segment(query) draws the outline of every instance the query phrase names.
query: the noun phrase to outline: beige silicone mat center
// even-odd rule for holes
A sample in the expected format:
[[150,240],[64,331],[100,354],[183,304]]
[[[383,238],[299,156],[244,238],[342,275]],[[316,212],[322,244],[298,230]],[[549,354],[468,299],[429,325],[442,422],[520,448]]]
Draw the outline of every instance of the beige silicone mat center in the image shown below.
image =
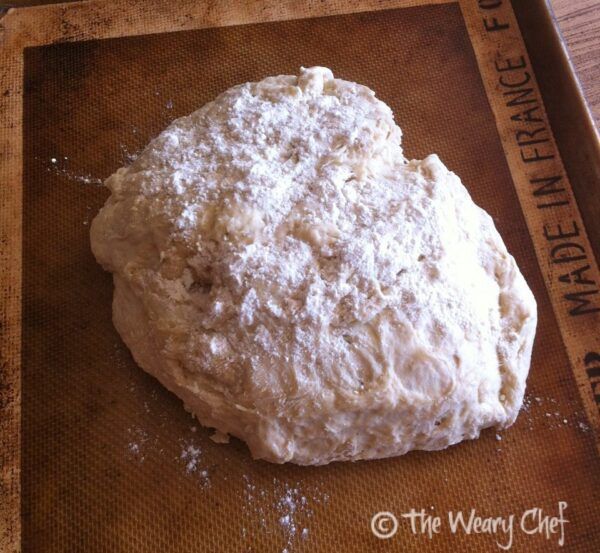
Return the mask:
[[[536,506],[556,515],[559,500],[568,502],[567,551],[593,551],[600,479],[600,467],[501,146],[458,4],[449,4],[361,14],[29,48],[25,53],[23,255],[23,550],[47,552],[202,551],[490,551],[496,549],[495,536],[453,534],[446,528],[432,539],[412,533],[408,522],[401,519],[398,534],[388,541],[377,540],[368,526],[377,511],[400,513],[422,508],[444,516],[449,511],[477,509],[481,515],[508,516]],[[498,439],[494,431],[485,431],[481,439],[435,453],[413,453],[400,458],[308,468],[252,461],[242,442],[219,445],[183,410],[181,402],[137,368],[111,324],[112,279],[96,264],[89,250],[89,223],[108,195],[97,183],[121,166],[174,118],[191,112],[232,85],[313,65],[328,65],[336,76],[368,85],[392,108],[403,131],[406,156],[420,158],[434,151],[461,177],[476,202],[490,213],[539,301],[539,324],[525,408],[515,425]],[[559,536],[527,535],[515,529],[514,550],[554,551]]]

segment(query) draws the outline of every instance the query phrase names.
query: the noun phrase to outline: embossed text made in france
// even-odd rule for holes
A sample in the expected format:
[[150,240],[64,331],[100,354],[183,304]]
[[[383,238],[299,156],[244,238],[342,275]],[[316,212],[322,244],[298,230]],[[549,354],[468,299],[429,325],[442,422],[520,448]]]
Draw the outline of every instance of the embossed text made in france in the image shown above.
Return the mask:
[[489,92],[498,107],[498,124],[505,147],[510,153],[512,168],[527,179],[518,178],[520,197],[525,199],[525,212],[535,210],[538,215],[528,217],[534,241],[539,246],[538,253],[542,270],[550,289],[550,293],[561,316],[577,324],[568,326],[571,332],[587,337],[587,344],[572,345],[573,361],[587,377],[594,403],[600,410],[600,354],[597,347],[597,328],[600,310],[600,296],[598,270],[574,198],[569,181],[564,172],[523,43],[513,38],[519,35],[508,0],[472,0],[477,2],[481,22],[478,32],[487,44],[492,46],[492,57],[488,61],[493,78]]
[[[528,176],[536,208],[542,210],[552,210],[556,212],[552,219],[559,222],[547,223],[540,230],[548,244],[548,262],[553,268],[553,276],[561,285],[569,316],[577,316],[600,312],[600,292],[598,284],[591,274],[591,254],[581,236],[581,229],[576,221],[569,218],[563,219],[563,214],[570,214],[570,209],[562,210],[574,200],[564,184],[564,175],[554,162],[556,158],[556,148],[551,138],[545,114],[541,108],[539,94],[532,80],[532,73],[525,53],[505,57],[499,52],[494,63],[497,76],[496,90],[501,95],[504,105],[509,109],[514,145],[518,148],[520,159]],[[511,27],[495,11],[502,6],[503,0],[478,0],[483,13],[482,25],[487,33],[503,32]]]

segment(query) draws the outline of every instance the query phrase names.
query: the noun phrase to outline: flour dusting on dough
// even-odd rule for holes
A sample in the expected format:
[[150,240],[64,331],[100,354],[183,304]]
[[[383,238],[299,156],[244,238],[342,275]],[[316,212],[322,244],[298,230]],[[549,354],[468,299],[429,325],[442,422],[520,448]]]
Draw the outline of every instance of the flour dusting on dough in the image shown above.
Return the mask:
[[414,449],[436,450],[476,436],[486,427],[504,428],[513,423],[522,404],[536,324],[536,302],[487,213],[475,205],[458,178],[433,154],[422,160],[406,160],[401,149],[401,132],[390,109],[367,86],[336,79],[328,69],[316,67],[231,88],[193,114],[176,120],[131,163],[105,181],[112,194],[92,224],[92,247],[97,260],[115,276],[114,323],[139,364],[185,401],[202,424],[245,440],[254,456],[272,461],[314,464],[400,455]]

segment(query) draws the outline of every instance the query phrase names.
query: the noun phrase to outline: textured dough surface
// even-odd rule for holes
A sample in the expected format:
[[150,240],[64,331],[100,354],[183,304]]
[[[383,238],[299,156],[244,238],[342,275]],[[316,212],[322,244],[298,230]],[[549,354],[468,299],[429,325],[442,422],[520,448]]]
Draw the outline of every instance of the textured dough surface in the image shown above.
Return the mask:
[[91,246],[98,261],[114,275],[113,322],[139,365],[179,396],[203,424],[246,441],[254,457],[276,462],[314,464],[400,455],[414,449],[436,450],[478,435],[486,427],[504,428],[513,423],[522,403],[536,325],[536,301],[486,212],[475,205],[458,178],[434,154],[421,161],[406,161],[400,147],[401,133],[389,108],[367,87],[337,79],[326,68],[309,68],[294,76],[279,76],[234,87],[194,113],[173,122],[130,166],[120,169],[105,181],[112,193],[91,227]]

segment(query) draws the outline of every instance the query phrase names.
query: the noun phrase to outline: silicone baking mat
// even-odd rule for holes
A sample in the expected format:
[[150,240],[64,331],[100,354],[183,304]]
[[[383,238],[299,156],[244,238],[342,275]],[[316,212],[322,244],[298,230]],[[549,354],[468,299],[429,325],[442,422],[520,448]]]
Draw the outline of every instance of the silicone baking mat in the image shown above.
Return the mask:
[[[551,551],[563,543],[567,551],[593,551],[600,545],[598,529],[600,469],[590,420],[586,415],[522,209],[481,73],[463,12],[457,2],[354,13],[97,40],[62,42],[24,50],[23,110],[21,457],[22,546],[25,551],[59,552],[132,551],[491,551],[509,543],[515,551]],[[274,465],[251,459],[244,444],[234,439],[227,445],[212,443],[208,432],[185,412],[180,401],[137,367],[111,324],[112,278],[95,263],[89,247],[89,223],[108,196],[100,182],[125,163],[174,118],[191,112],[230,86],[315,65],[329,66],[336,76],[368,85],[391,107],[404,134],[405,155],[419,159],[434,151],[461,178],[476,202],[489,212],[538,300],[539,322],[525,405],[515,425],[505,432],[484,431],[481,438],[435,453],[415,452],[399,458],[355,463],[336,463],[319,468]],[[461,511],[467,520],[472,511],[480,517],[514,517],[512,529],[478,533],[451,527],[449,518]],[[372,530],[373,515],[386,510],[397,517],[398,529],[388,540],[376,536],[394,527],[391,517]],[[568,522],[549,527],[545,517],[558,517],[561,511]],[[438,533],[420,524],[440,518]],[[410,510],[420,513],[411,527]]]

